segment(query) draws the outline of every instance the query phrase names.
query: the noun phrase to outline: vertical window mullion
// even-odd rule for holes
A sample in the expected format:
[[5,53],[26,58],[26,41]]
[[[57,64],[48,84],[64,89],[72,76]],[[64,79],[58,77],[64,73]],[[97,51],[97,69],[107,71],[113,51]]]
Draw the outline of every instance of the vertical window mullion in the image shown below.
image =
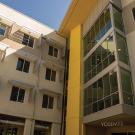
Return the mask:
[[48,95],[48,101],[47,108],[49,108],[50,97]]
[[18,101],[19,96],[20,88],[18,88],[17,99],[18,102],[19,100]]
[[25,61],[24,59],[24,61],[22,71],[24,71]]

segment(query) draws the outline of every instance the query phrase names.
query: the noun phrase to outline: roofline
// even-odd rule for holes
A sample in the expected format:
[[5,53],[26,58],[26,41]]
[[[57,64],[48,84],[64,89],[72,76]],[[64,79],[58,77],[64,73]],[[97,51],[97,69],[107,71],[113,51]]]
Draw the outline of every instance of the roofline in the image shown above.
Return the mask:
[[68,9],[62,22],[60,26],[58,31],[61,33],[62,33],[64,28],[69,21],[71,19],[69,19],[72,14],[73,13],[75,8],[77,5],[79,1],[80,0],[72,0],[72,1]]
[[55,29],[37,20],[28,15],[25,14],[17,10],[16,9],[9,6],[1,2],[0,1],[0,5],[2,5],[11,10],[15,11],[15,12],[20,14],[21,15],[30,19],[32,20],[30,21],[33,21],[45,27],[48,27],[50,29],[55,30]]

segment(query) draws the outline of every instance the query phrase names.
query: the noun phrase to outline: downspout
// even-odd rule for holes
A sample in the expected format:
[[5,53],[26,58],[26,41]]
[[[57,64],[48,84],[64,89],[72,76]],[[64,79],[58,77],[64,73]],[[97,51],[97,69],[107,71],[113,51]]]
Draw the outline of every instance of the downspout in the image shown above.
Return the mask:
[[66,37],[66,42],[65,55],[64,70],[64,75],[63,90],[62,105],[62,111],[61,120],[61,124],[60,135],[65,135],[65,125],[66,127],[65,122],[66,108],[66,101],[67,103],[66,99],[66,95],[67,91],[66,93],[67,87],[66,83],[67,85],[66,81],[67,82],[68,65],[68,40]]

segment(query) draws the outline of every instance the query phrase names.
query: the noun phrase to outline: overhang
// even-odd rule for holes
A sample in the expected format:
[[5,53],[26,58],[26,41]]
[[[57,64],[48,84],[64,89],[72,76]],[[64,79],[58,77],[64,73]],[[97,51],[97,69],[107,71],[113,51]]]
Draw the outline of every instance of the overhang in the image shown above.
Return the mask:
[[76,26],[83,23],[86,19],[88,16],[90,12],[90,10],[92,10],[94,5],[97,3],[97,0],[72,0],[72,2],[67,12],[61,25],[59,29],[59,32],[61,35],[68,36],[71,29],[72,29]]

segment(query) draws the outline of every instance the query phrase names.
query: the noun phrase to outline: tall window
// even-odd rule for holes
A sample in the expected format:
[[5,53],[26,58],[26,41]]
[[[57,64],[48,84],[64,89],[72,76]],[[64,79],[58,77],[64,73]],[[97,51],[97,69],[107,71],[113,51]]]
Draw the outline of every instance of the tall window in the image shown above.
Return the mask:
[[116,33],[117,47],[118,54],[119,56],[119,60],[125,63],[125,64],[129,64],[128,50],[126,40],[124,37],[117,33]]
[[0,37],[5,35],[6,30],[6,26],[2,24],[0,24]]
[[133,105],[134,103],[134,96],[132,82],[131,73],[128,71],[121,68],[121,75],[122,85],[123,93],[124,103],[126,104]]
[[43,95],[42,108],[44,108],[53,109],[53,105],[54,99],[53,97],[47,95]]
[[117,78],[117,73],[114,71],[111,72],[107,74],[91,85],[84,90],[84,115],[88,115],[88,114],[96,112],[117,104],[119,103],[118,87]]
[[34,38],[26,34],[25,33],[23,37],[22,44],[24,44],[25,45],[33,48],[34,40]]
[[115,61],[115,45],[113,41],[113,37],[112,36],[108,36],[110,37],[106,37],[108,38],[104,40],[102,44],[98,47],[92,55],[88,57],[88,58],[84,63],[84,82],[87,82],[88,81],[93,77],[104,69],[108,66]]
[[88,32],[84,38],[83,42],[84,48],[84,55],[86,55],[90,50],[91,49],[96,45],[99,41],[112,26],[111,21],[110,13],[109,9],[106,9],[103,14],[99,17],[95,24],[91,27],[90,31]]
[[135,21],[135,8],[133,8],[132,11],[134,19]]
[[56,79],[56,71],[52,70],[48,68],[46,68],[46,75],[45,76],[46,80],[55,81]]
[[28,73],[29,72],[30,62],[26,60],[19,58],[18,57],[17,67],[16,65],[16,70],[17,70]]
[[10,99],[12,101],[20,102],[24,102],[25,90],[24,89],[13,86],[12,89]]
[[115,27],[123,32],[124,32],[124,27],[122,15],[122,12],[118,9],[114,7],[113,6],[113,11],[114,21]]
[[58,49],[51,46],[49,46],[49,48],[48,55],[56,57],[58,56]]

